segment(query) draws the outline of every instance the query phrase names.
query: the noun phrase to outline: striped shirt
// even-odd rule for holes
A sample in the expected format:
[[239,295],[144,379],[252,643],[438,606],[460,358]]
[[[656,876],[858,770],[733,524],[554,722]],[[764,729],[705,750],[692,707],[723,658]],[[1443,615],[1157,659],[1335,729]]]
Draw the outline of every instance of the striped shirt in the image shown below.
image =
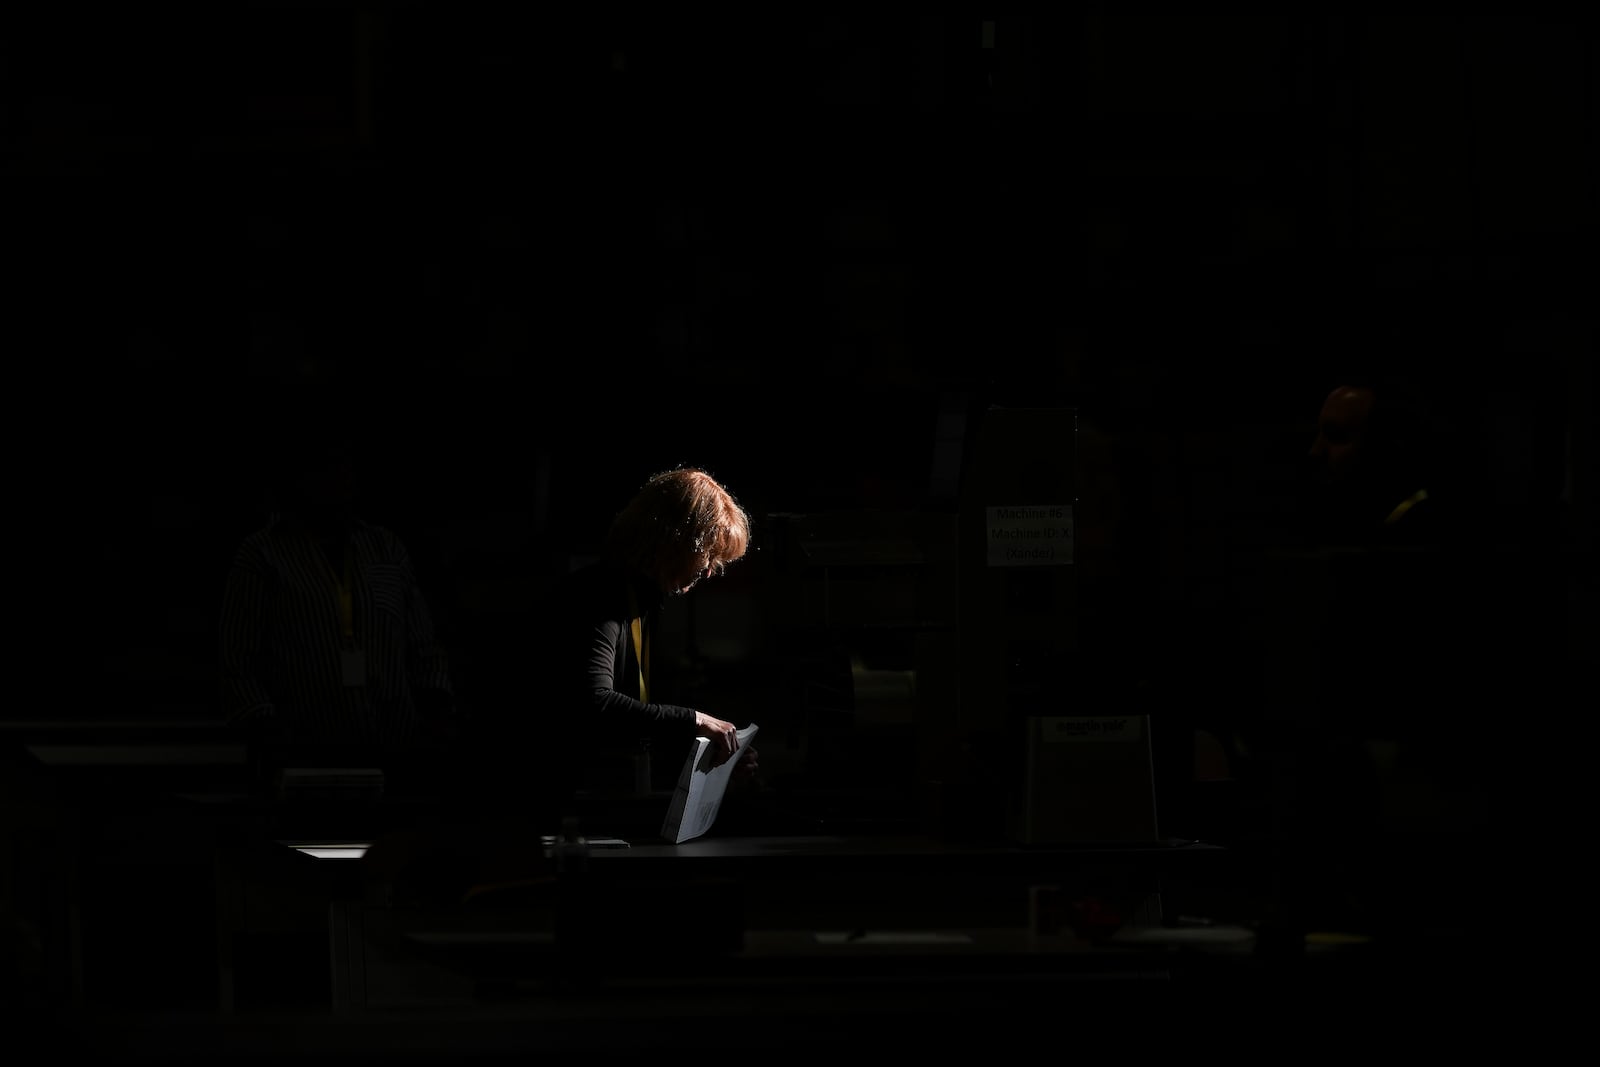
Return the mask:
[[[312,534],[280,521],[247,537],[238,548],[225,586],[220,631],[220,664],[224,713],[235,726],[273,722],[287,744],[392,748],[417,746],[423,737],[418,695],[451,693],[447,656],[436,642],[428,608],[416,582],[407,551],[399,537],[383,527],[357,522],[351,537],[351,637],[346,638],[338,577],[345,560],[331,560]],[[349,684],[347,655],[357,649],[363,665],[359,684]]]

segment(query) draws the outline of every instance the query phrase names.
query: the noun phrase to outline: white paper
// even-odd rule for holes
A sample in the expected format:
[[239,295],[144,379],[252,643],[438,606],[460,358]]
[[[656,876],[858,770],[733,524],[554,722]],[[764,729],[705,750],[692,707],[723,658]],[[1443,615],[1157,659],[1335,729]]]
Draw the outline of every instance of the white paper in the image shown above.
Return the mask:
[[756,723],[737,731],[738,747],[733,756],[718,766],[712,766],[711,739],[696,737],[681,770],[660,836],[672,843],[680,843],[701,836],[710,829],[715,820],[734,769],[745,754],[758,731]]

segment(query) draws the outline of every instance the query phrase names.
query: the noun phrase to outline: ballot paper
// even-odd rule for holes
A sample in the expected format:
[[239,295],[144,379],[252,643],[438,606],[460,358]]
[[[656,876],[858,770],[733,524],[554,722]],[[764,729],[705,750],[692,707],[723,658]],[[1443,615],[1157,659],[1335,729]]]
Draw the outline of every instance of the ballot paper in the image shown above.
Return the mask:
[[714,754],[711,739],[696,737],[680,772],[661,832],[662,838],[671,843],[681,843],[705,834],[715,822],[734,769],[747,752],[758,731],[756,723],[737,731],[738,747],[733,756],[717,766],[712,766]]

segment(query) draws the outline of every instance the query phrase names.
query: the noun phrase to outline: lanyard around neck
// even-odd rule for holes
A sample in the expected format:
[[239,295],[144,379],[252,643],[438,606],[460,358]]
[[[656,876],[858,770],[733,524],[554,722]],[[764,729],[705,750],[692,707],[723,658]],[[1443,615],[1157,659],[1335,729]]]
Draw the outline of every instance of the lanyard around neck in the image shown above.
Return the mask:
[[333,578],[337,595],[338,613],[342,636],[348,642],[354,640],[353,607],[353,584],[354,572],[353,549],[353,538],[348,536],[344,540],[344,550],[342,560],[342,569],[336,569],[327,554],[318,547],[317,554],[327,568]]
[[643,627],[642,613],[638,610],[633,588],[631,583],[628,588],[629,623],[635,657],[639,670],[639,699],[641,703],[648,703],[649,652],[649,636]]
[[1415,504],[1428,498],[1427,490],[1422,489],[1411,495],[1394,508],[1385,520],[1385,525],[1395,523],[1409,511]]

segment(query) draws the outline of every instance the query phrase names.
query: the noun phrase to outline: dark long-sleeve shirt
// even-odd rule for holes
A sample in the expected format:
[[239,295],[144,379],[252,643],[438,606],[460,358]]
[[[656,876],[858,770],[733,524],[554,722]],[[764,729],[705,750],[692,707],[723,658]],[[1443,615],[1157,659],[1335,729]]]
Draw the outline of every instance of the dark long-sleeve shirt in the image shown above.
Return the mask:
[[617,756],[638,752],[641,740],[666,753],[679,740],[687,747],[694,735],[695,710],[654,698],[641,702],[639,660],[634,652],[630,621],[641,617],[641,638],[648,641],[657,621],[663,598],[643,576],[632,576],[606,563],[594,563],[551,580],[529,605],[517,665],[519,682],[508,686],[489,707],[474,711],[475,763],[480,773],[473,785],[485,802],[501,804],[555,827],[575,791],[603,782],[629,782],[632,778],[616,776]]
[[627,744],[647,737],[660,738],[676,732],[690,738],[696,716],[693,708],[657,700],[654,692],[644,693],[648,700],[641,700],[641,667],[633,641],[631,622],[636,617],[641,618],[641,639],[648,644],[659,617],[663,596],[648,579],[598,561],[567,575],[553,603],[554,615],[545,621],[554,658],[552,668],[562,700],[594,721],[612,744]]

